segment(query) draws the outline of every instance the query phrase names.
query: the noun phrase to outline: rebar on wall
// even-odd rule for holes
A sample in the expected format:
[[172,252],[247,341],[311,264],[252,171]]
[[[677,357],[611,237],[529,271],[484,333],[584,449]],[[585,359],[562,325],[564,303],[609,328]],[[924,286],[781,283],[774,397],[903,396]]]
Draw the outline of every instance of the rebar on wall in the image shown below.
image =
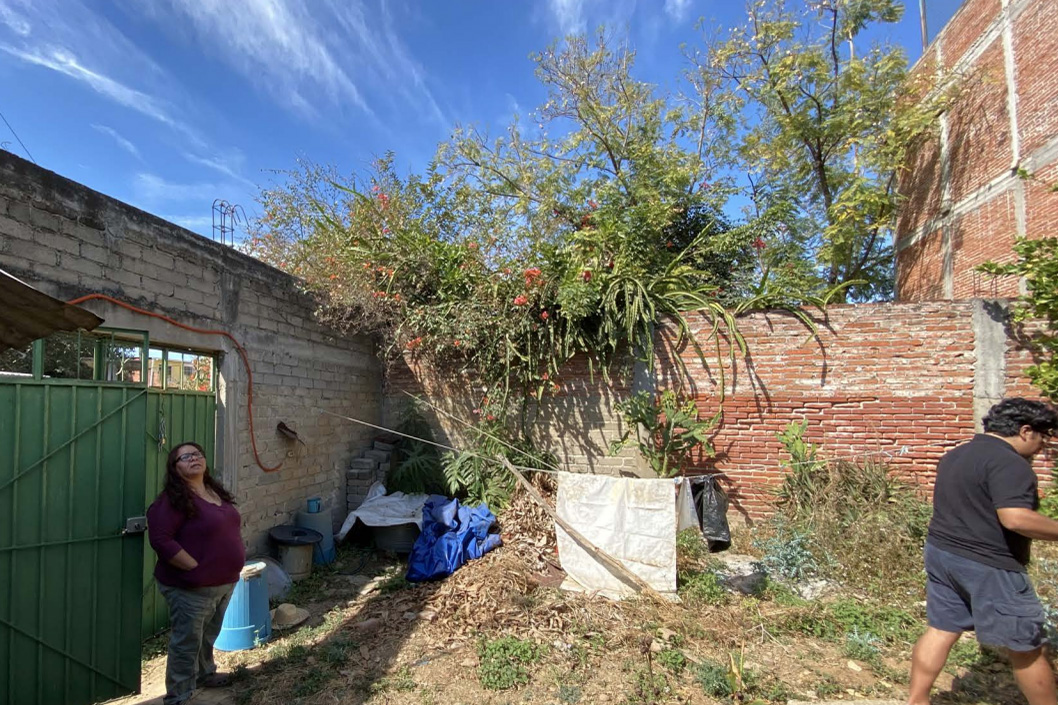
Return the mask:
[[244,225],[248,221],[244,210],[239,204],[232,204],[223,199],[215,199],[212,207],[213,229],[213,240],[235,247],[235,230],[237,226]]

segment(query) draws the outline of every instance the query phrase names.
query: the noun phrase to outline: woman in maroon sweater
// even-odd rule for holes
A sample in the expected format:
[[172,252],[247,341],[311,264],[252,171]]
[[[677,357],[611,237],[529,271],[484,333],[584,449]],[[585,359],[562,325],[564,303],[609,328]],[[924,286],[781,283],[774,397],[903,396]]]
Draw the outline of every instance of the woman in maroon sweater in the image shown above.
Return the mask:
[[165,488],[147,511],[150,544],[159,557],[153,574],[169,607],[171,633],[167,660],[165,705],[184,703],[192,697],[196,688],[226,686],[231,679],[225,674],[217,673],[213,657],[213,646],[220,631],[226,607],[245,561],[245,550],[240,531],[241,520],[231,494],[210,475],[202,447],[196,443],[187,442],[176,445],[168,455]]

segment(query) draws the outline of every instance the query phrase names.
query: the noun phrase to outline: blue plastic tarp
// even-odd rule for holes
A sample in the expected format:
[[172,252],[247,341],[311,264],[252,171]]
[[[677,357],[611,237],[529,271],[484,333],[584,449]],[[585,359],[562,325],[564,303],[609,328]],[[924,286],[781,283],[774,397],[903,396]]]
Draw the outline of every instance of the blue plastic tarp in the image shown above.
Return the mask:
[[457,499],[451,499],[438,495],[431,495],[424,505],[422,530],[413,547],[409,560],[407,580],[417,582],[443,578],[451,574],[469,560],[478,558],[501,544],[500,535],[494,532],[496,517],[484,503],[475,508],[462,507]]

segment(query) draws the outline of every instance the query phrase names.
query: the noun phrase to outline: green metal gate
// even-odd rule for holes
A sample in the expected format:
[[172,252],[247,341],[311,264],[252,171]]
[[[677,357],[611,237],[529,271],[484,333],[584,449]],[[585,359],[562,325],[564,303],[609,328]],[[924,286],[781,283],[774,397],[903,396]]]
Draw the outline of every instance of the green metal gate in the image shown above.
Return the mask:
[[[216,418],[216,398],[213,392],[202,392],[150,389],[147,400],[146,501],[148,506],[161,491],[164,484],[167,455],[174,445],[186,441],[195,441],[204,447],[209,468],[214,469]],[[153,577],[156,555],[145,541],[142,590],[143,596],[142,638],[146,639],[168,627],[168,613],[166,604]]]
[[144,387],[83,381],[0,378],[0,701],[21,705],[83,705],[138,691],[140,679],[141,606],[144,547],[141,518],[144,513],[148,392]]

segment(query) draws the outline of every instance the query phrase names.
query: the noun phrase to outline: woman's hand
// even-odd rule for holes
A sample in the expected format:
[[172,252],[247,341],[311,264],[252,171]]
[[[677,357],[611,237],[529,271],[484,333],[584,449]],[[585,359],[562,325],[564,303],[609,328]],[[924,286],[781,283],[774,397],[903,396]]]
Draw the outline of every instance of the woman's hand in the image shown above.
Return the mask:
[[185,550],[182,549],[170,559],[170,563],[181,570],[188,571],[192,570],[198,567],[199,563]]

